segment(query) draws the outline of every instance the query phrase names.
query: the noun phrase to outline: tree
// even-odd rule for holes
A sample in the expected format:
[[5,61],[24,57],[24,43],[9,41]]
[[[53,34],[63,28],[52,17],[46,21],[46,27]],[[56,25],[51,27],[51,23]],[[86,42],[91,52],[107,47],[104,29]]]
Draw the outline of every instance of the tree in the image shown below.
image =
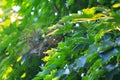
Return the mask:
[[0,41],[1,39],[0,46],[0,61],[1,59],[0,68],[0,79],[2,80],[6,79],[7,80],[32,80],[30,79],[37,80],[70,80],[74,79],[79,80],[113,80],[111,79],[119,80],[119,66],[120,68],[119,61],[120,57],[119,52],[119,39],[120,41],[119,34],[119,17],[120,17],[119,13],[120,1],[112,0],[107,1],[101,0],[90,0],[86,1],[82,0],[46,0],[42,1],[36,0],[2,0],[0,6],[1,6],[0,11]]

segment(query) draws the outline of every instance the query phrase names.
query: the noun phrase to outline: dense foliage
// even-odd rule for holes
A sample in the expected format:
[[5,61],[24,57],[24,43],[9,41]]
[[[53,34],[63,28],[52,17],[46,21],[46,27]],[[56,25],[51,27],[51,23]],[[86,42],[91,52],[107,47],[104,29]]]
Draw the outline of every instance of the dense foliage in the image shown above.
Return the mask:
[[0,3],[0,61],[1,59],[0,66],[0,80],[58,80],[74,80],[72,79],[79,80],[120,80],[120,53],[119,55],[120,49],[120,32],[119,34],[120,29],[119,25],[120,15],[120,0],[86,0],[88,1],[82,0],[1,0]]

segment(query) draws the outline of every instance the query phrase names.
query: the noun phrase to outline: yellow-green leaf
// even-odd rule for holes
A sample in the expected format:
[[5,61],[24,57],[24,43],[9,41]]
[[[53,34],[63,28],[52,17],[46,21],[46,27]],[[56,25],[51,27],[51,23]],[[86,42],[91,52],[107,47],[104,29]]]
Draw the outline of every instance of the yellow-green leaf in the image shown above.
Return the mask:
[[116,8],[120,7],[120,3],[117,3],[115,4],[111,7]]
[[17,62],[19,62],[22,58],[22,56],[20,56],[17,58]]
[[82,10],[83,12],[84,13],[88,15],[94,15],[95,11],[96,11],[95,7],[93,7],[91,8],[84,9]]
[[23,73],[20,78],[25,78],[26,77],[26,73]]

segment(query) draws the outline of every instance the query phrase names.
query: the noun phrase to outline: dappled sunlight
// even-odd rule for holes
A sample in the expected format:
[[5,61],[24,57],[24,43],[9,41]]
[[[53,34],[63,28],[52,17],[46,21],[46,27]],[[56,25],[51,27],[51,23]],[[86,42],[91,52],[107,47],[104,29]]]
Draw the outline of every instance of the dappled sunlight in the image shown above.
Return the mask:
[[20,6],[12,6],[12,9],[16,12],[18,12],[20,10]]
[[23,19],[23,16],[19,15],[18,11],[20,10],[20,6],[15,6],[17,5],[13,6],[7,10],[8,9],[0,8],[0,31],[1,33],[4,29],[5,28],[9,27],[10,25],[11,24],[16,23],[17,25],[21,24],[21,20]]
[[0,0],[0,80],[114,80],[119,80],[120,78],[120,63],[120,23],[120,1],[114,0],[108,0],[110,1],[102,0]]
[[3,10],[0,8],[0,15],[4,14],[3,13]]
[[2,6],[4,6],[8,3],[7,2],[6,0],[2,0],[1,3]]
[[6,71],[4,75],[2,77],[3,80],[7,79],[9,75],[13,70],[12,67],[9,66]]

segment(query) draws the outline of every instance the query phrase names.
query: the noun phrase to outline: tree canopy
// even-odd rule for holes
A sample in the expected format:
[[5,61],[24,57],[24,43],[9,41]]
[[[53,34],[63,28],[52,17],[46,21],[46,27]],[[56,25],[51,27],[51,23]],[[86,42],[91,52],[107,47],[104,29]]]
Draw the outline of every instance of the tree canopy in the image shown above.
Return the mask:
[[120,78],[120,21],[120,0],[62,0],[1,0],[0,3],[0,62],[0,80],[74,80],[119,80]]

